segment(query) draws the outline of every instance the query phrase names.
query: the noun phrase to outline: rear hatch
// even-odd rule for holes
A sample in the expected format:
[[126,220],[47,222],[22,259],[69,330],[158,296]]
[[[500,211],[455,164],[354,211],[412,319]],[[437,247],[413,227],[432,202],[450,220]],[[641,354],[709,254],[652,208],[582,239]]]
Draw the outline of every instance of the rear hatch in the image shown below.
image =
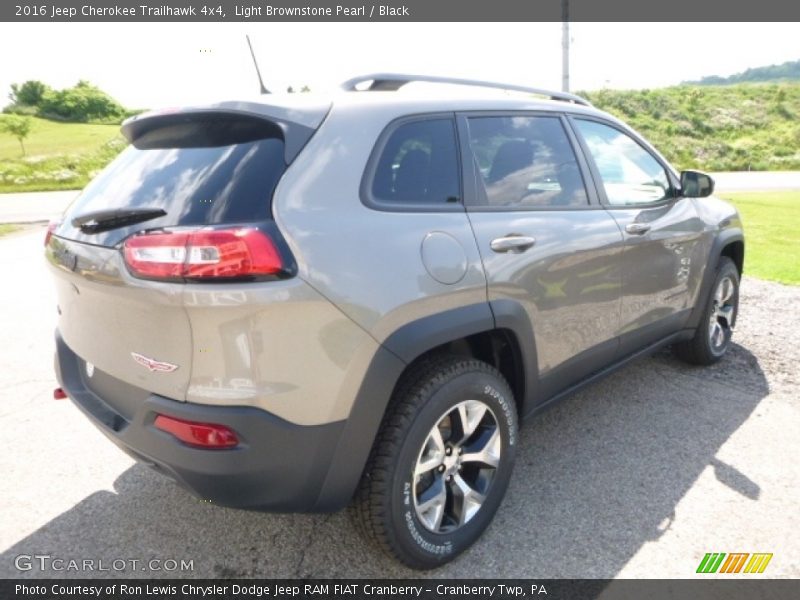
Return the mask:
[[[259,112],[221,107],[149,114],[124,123],[123,132],[132,144],[87,186],[48,235],[45,253],[56,275],[60,335],[84,365],[86,384],[105,397],[116,393],[130,399],[132,386],[143,395],[153,393],[184,401],[192,367],[192,333],[183,298],[185,282],[202,281],[216,284],[291,277],[295,271],[292,258],[271,217],[271,197],[287,166],[313,133],[314,115],[306,115],[306,123],[285,120],[280,108],[267,115],[269,107],[258,105]],[[317,110],[316,126],[325,114]]]

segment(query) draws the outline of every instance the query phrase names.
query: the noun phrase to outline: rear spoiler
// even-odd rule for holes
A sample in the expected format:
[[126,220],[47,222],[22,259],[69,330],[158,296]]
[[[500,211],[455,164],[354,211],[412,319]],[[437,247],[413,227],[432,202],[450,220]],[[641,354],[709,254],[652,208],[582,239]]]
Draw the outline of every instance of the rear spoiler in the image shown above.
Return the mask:
[[313,105],[299,109],[251,102],[224,102],[204,107],[196,107],[150,111],[131,117],[122,123],[121,132],[128,142],[132,143],[145,134],[160,128],[215,116],[242,117],[259,119],[275,125],[282,133],[285,148],[284,152],[286,165],[290,164],[312,136],[330,110],[330,104]]

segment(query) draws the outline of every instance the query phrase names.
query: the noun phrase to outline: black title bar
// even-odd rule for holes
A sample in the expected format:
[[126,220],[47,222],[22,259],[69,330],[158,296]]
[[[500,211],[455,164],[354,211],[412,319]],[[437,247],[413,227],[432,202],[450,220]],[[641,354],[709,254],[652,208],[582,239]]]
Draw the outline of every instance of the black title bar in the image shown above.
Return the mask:
[[175,579],[152,580],[132,579],[68,579],[56,580],[34,579],[0,580],[0,598],[7,600],[85,600],[93,598],[108,600],[252,600],[278,599],[285,600],[374,600],[388,598],[395,600],[505,600],[509,599],[588,600],[599,598],[606,600],[638,599],[661,600],[683,598],[695,600],[717,599],[734,600],[751,600],[755,598],[769,598],[773,600],[793,599],[800,597],[800,580],[768,580],[745,576],[723,580],[713,575],[707,578],[690,580],[556,580],[551,579],[491,580],[418,579],[408,580],[197,580]]
[[[0,21],[23,22],[158,22],[218,22],[323,21],[340,22],[354,21],[441,22],[525,22],[563,21],[564,0],[406,0],[375,2],[367,0],[341,0],[337,3],[318,0],[275,0],[243,2],[232,0],[182,0],[149,2],[141,0],[60,0],[53,2],[25,2],[4,0],[0,5]],[[695,22],[800,21],[800,2],[788,0],[568,0],[568,20],[575,22],[679,22],[688,21]],[[666,29],[662,38],[653,42],[661,44],[701,42],[681,38],[680,26]]]

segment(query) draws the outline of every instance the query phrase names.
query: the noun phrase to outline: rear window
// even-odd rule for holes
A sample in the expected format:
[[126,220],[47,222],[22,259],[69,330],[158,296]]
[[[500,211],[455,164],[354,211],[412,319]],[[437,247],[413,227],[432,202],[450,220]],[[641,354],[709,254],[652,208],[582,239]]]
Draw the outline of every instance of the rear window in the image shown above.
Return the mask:
[[460,196],[459,172],[454,123],[450,118],[433,118],[403,123],[396,127],[386,141],[377,161],[370,191],[372,199],[376,202],[411,205],[436,205],[459,202]]
[[[272,193],[285,170],[284,145],[281,130],[273,124],[260,119],[224,117],[179,123],[153,129],[138,138],[89,184],[69,209],[60,235],[106,245],[122,239],[134,231],[156,227],[251,222],[262,221],[270,218]],[[160,208],[167,212],[166,216],[136,225],[88,236],[71,227],[69,221],[84,214],[117,208],[125,209]]]

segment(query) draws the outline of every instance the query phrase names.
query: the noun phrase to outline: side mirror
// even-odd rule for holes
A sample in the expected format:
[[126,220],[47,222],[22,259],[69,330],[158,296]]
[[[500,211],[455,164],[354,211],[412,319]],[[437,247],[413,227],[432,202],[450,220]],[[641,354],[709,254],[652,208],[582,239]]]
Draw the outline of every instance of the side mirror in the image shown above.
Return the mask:
[[714,190],[714,181],[712,177],[700,171],[687,170],[681,172],[680,178],[681,186],[681,193],[683,197],[700,198],[710,196]]

